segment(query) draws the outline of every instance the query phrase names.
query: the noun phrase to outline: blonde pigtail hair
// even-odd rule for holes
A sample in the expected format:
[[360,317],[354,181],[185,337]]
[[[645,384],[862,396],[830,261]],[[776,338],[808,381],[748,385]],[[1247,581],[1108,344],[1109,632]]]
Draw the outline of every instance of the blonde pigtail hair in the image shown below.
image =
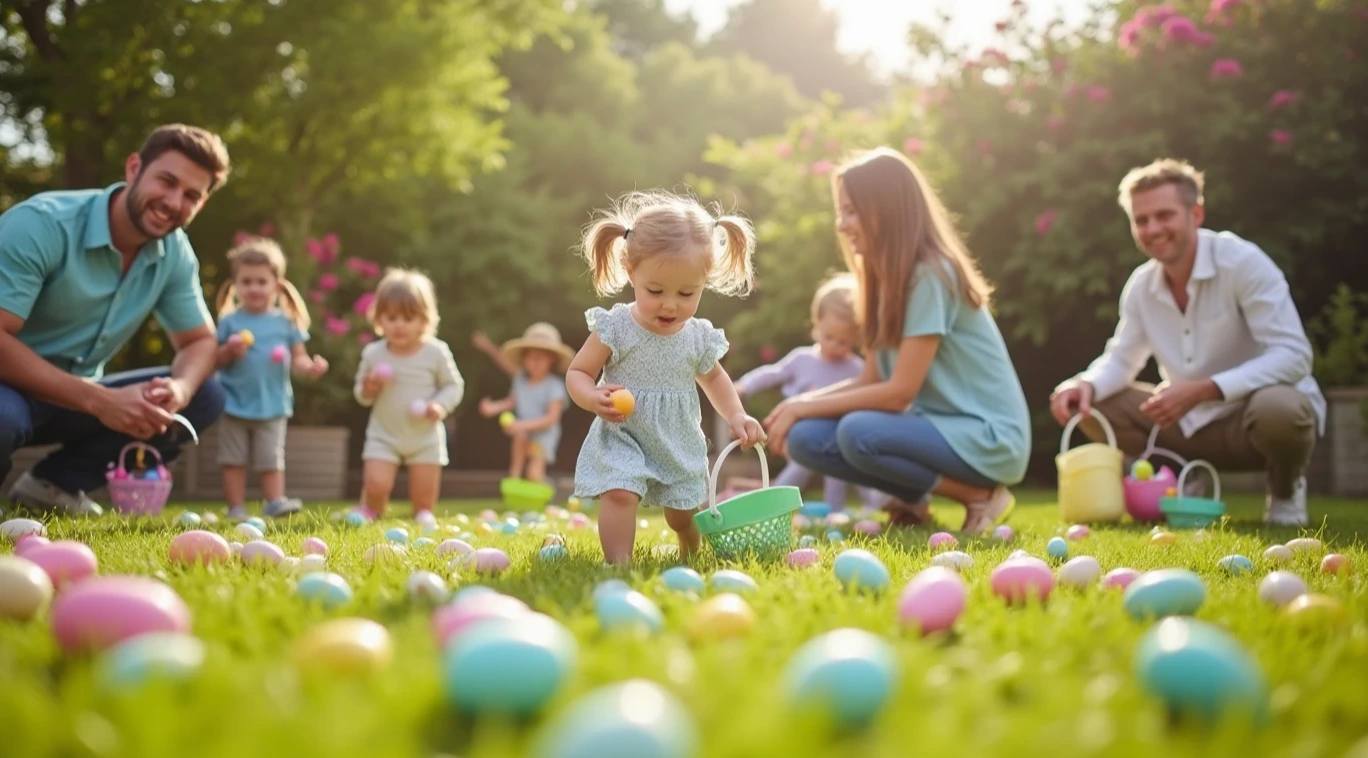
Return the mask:
[[629,228],[620,216],[615,213],[591,224],[584,233],[582,244],[582,254],[590,267],[593,284],[599,296],[604,297],[618,293],[628,282],[627,272],[624,265],[621,247]]
[[297,288],[290,282],[283,278],[278,279],[281,298],[283,302],[284,310],[289,316],[292,322],[300,331],[307,332],[311,324],[311,319],[307,305]]
[[723,295],[744,297],[752,292],[754,285],[753,257],[756,245],[755,233],[752,224],[746,219],[732,214],[717,218],[716,225],[725,232],[725,250],[713,269],[710,285],[713,289]]
[[216,299],[216,311],[220,319],[236,311],[236,303],[235,299],[236,289],[234,280],[230,278],[219,286]]

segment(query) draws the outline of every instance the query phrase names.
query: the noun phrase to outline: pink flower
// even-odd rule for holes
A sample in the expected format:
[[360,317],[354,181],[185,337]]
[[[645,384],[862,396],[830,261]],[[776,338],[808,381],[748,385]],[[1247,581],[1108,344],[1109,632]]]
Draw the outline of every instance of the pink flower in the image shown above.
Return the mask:
[[251,239],[253,235],[248,232],[240,230],[233,235],[233,245],[236,246],[244,243]]
[[363,276],[369,278],[375,278],[379,276],[381,272],[381,266],[377,263],[355,257],[349,257],[345,265],[350,269]]
[[382,272],[382,268],[380,264],[375,262],[367,261],[366,269],[363,275],[371,279],[375,279],[380,277]]
[[321,264],[326,265],[326,250],[321,241],[312,238],[306,239],[306,252],[311,258]]
[[358,333],[357,340],[362,346],[367,345],[374,341],[375,335],[371,332],[362,331]]
[[810,168],[812,174],[817,175],[825,175],[829,173],[834,169],[834,165],[831,161],[825,160],[820,160],[813,163]]
[[1224,58],[1214,61],[1210,69],[1210,78],[1214,80],[1225,78],[1235,78],[1241,76],[1243,72],[1242,66],[1237,60],[1229,58]]
[[1269,107],[1274,109],[1295,103],[1299,99],[1300,94],[1294,91],[1288,90],[1281,90],[1274,93],[1269,103]]
[[263,237],[273,237],[275,233],[274,226],[268,222],[259,225],[258,234]]
[[1051,132],[1056,132],[1063,127],[1066,122],[1066,118],[1062,115],[1058,114],[1052,114],[1047,120],[1047,126]]
[[787,159],[793,155],[793,148],[791,144],[787,142],[781,142],[776,146],[775,151],[778,158],[783,159]]
[[776,356],[776,352],[773,346],[765,345],[760,349],[760,356],[762,360],[768,362],[773,360]]
[[1230,26],[1232,22],[1227,13],[1241,2],[1241,0],[1212,0],[1206,19],[1207,23],[1216,24],[1223,26]]
[[1274,144],[1283,146],[1291,144],[1292,140],[1292,135],[1289,131],[1281,129],[1275,129],[1270,132],[1270,139]]
[[1141,24],[1137,23],[1137,19],[1133,19],[1124,23],[1119,29],[1117,41],[1119,47],[1127,53],[1134,54],[1139,51],[1139,41],[1141,32],[1143,28]]
[[366,316],[375,298],[375,294],[367,292],[361,295],[357,298],[353,305],[353,311],[359,315]]
[[324,302],[325,296],[324,292],[317,290],[311,290],[308,295],[308,299],[315,304],[320,304]]
[[1163,5],[1141,8],[1134,17],[1143,26],[1151,28],[1160,28],[1170,19],[1179,16],[1178,11],[1170,5]]
[[1037,216],[1034,222],[1035,230],[1038,236],[1044,236],[1049,232],[1058,214],[1058,209],[1051,208],[1044,211]]
[[1068,60],[1060,55],[1051,60],[1051,69],[1053,73],[1058,74],[1063,73],[1068,67]]
[[328,316],[325,322],[325,327],[328,332],[337,336],[343,336],[350,332],[350,323],[344,319]]
[[904,152],[908,155],[914,157],[920,155],[924,148],[924,144],[922,140],[914,137],[908,137],[904,144]]
[[1176,42],[1192,42],[1199,32],[1194,22],[1185,17],[1176,15],[1165,19],[1162,23],[1162,32],[1168,40]]
[[1087,88],[1087,97],[1094,102],[1104,102],[1110,99],[1110,93],[1107,87],[1099,85],[1095,85]]
[[337,275],[332,273],[326,273],[319,276],[317,285],[319,289],[324,292],[328,292],[336,290],[339,284],[339,279]]

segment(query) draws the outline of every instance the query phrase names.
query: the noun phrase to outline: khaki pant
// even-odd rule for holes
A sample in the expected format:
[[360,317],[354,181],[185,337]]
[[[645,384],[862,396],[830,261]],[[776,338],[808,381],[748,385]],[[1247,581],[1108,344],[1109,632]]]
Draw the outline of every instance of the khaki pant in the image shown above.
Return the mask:
[[[1310,400],[1301,392],[1291,386],[1276,385],[1258,389],[1249,395],[1242,409],[1214,421],[1198,430],[1189,439],[1176,424],[1159,430],[1154,446],[1169,450],[1189,460],[1202,459],[1224,472],[1266,471],[1270,493],[1275,497],[1284,498],[1292,495],[1298,478],[1304,474],[1317,438],[1317,420]],[[1140,411],[1140,406],[1154,391],[1153,385],[1137,383],[1095,405],[1113,426],[1119,448],[1128,456],[1137,456],[1145,450],[1154,423]],[[1086,418],[1078,426],[1091,441],[1106,442],[1106,434],[1098,422]]]

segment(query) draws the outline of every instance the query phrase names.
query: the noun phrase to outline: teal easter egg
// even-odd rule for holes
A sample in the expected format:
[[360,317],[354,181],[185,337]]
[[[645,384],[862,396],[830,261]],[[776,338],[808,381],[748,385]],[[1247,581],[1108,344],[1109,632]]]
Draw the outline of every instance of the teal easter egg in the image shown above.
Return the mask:
[[353,511],[348,513],[344,516],[344,520],[347,525],[353,527],[361,527],[367,524],[367,518],[360,512]]
[[471,627],[447,648],[444,658],[445,691],[449,702],[462,711],[483,715],[527,716],[536,713],[554,696],[568,677],[577,659],[577,646],[573,635],[556,621],[542,614],[529,614],[516,619],[491,619]]
[[580,698],[548,725],[535,744],[532,755],[538,758],[690,758],[697,754],[698,735],[692,716],[677,698],[658,684],[642,679],[634,679],[601,687]]
[[706,586],[703,577],[696,571],[690,568],[682,566],[677,566],[669,569],[661,574],[661,578],[666,587],[672,590],[686,592],[703,592]]
[[1145,573],[1126,588],[1123,601],[1126,611],[1137,620],[1156,617],[1187,615],[1197,612],[1206,599],[1206,589],[1201,579],[1194,573],[1185,569],[1162,569]]
[[749,593],[758,589],[758,584],[753,578],[741,571],[730,569],[715,571],[711,578],[712,587],[719,592]]
[[192,527],[199,526],[203,520],[200,515],[191,511],[186,511],[181,514],[178,520],[181,525]]
[[1252,560],[1242,555],[1235,554],[1223,557],[1218,563],[1219,567],[1231,575],[1242,575],[1251,572],[1253,568]]
[[813,548],[818,543],[814,535],[804,535],[799,538],[798,543],[798,548]]
[[314,572],[301,577],[296,586],[296,595],[308,602],[316,602],[329,609],[344,605],[352,599],[353,592],[346,580],[338,574],[330,572]]
[[406,529],[398,527],[394,527],[386,531],[385,538],[390,542],[401,544],[407,544],[409,540],[409,535]]
[[192,678],[199,670],[205,657],[204,644],[191,635],[172,632],[150,632],[128,638],[105,651],[99,660],[97,676],[102,685],[111,689],[124,689],[136,687],[152,679],[183,681]]
[[663,615],[657,606],[648,598],[636,591],[606,593],[595,599],[595,609],[601,628],[606,632],[643,628],[652,633],[658,632],[663,626]]
[[844,729],[863,727],[874,720],[890,698],[898,679],[898,671],[892,647],[878,636],[859,629],[838,629],[808,641],[794,655],[785,670],[784,681],[790,700],[801,708],[813,709],[826,714],[837,727]]
[[1216,626],[1192,618],[1172,617],[1163,620],[1145,633],[1139,643],[1134,661],[1135,672],[1145,689],[1162,700],[1176,713],[1212,719],[1237,711],[1260,718],[1266,714],[1267,686],[1263,673],[1254,658],[1232,637]]
[[1069,550],[1067,541],[1063,538],[1057,536],[1050,539],[1047,544],[1046,549],[1047,554],[1052,558],[1061,559],[1067,556]]
[[501,532],[506,535],[512,535],[518,531],[518,526],[514,523],[505,523],[500,526]]
[[433,539],[426,537],[421,537],[413,541],[412,546],[416,549],[421,549],[433,547],[437,544]]
[[468,585],[455,592],[451,600],[451,604],[455,605],[464,599],[478,595],[489,594],[499,594],[497,590],[483,585]]
[[248,517],[243,523],[251,525],[257,528],[263,534],[267,532],[267,524],[261,517]]
[[889,572],[882,562],[870,552],[860,549],[848,549],[839,554],[834,561],[834,572],[839,581],[848,589],[865,589],[878,591],[887,587],[890,581]]
[[593,597],[596,601],[602,596],[609,594],[625,593],[632,591],[631,586],[625,581],[618,579],[607,579],[596,585],[593,591]]
[[827,541],[835,543],[844,541],[844,536],[842,532],[833,529],[826,532],[825,537]]
[[553,562],[562,560],[568,556],[568,550],[563,544],[552,544],[542,547],[539,551],[539,557],[542,562]]

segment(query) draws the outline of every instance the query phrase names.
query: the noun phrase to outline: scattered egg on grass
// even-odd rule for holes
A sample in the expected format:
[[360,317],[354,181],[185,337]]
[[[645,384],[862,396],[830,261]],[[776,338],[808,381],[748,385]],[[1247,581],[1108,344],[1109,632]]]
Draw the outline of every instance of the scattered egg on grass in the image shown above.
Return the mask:
[[1308,589],[1304,581],[1296,574],[1286,571],[1272,571],[1260,583],[1258,593],[1262,601],[1276,607],[1283,607],[1296,598],[1307,593]]
[[797,650],[785,669],[784,682],[790,702],[802,709],[819,708],[839,730],[855,729],[869,725],[880,713],[890,698],[900,678],[896,658],[891,645],[880,637],[864,630],[847,628],[832,631],[810,640]]

